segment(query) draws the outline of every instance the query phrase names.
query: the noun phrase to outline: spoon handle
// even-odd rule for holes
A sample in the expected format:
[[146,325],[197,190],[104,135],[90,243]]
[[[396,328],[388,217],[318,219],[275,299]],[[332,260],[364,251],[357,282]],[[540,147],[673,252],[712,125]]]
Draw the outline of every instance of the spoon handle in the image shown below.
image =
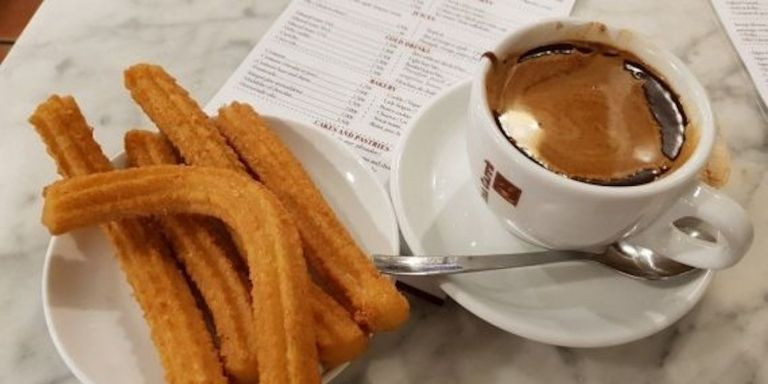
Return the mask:
[[586,259],[595,256],[583,252],[573,251],[543,251],[541,252],[530,252],[506,254],[478,255],[463,255],[441,256],[434,255],[424,256],[406,256],[373,254],[374,265],[383,273],[394,275],[424,276],[452,274],[522,267]]

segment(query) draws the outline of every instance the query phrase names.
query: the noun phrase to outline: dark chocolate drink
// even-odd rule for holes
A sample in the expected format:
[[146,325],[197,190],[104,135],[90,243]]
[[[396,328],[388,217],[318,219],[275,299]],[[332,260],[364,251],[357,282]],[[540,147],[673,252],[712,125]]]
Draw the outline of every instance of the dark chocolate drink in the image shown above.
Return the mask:
[[490,55],[493,65],[486,82],[489,103],[499,128],[513,145],[531,159],[549,170],[579,181],[603,185],[638,185],[653,181],[683,163],[691,151],[687,147],[691,145],[689,123],[678,97],[661,76],[631,53],[601,44],[574,41],[544,46],[499,60]]

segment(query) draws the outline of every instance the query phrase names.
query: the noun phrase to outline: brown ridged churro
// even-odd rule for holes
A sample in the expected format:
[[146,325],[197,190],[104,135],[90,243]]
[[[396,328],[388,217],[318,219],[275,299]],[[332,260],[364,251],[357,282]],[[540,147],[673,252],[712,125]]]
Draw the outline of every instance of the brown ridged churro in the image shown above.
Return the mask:
[[[161,215],[156,217],[160,226],[170,242],[177,257],[200,292],[211,313],[220,348],[225,370],[241,384],[254,383],[258,381],[257,357],[255,347],[257,338],[249,296],[246,285],[232,263],[228,250],[233,248],[222,246],[221,239],[215,226],[220,224],[209,218],[186,215]],[[179,160],[167,140],[158,134],[144,131],[129,131],[124,138],[126,152],[130,165],[140,167],[178,164]]]
[[[105,223],[101,227],[111,240],[116,250],[116,256],[149,325],[153,341],[158,351],[165,374],[167,383],[226,383],[218,357],[200,311],[197,307],[188,285],[178,269],[165,243],[156,230],[143,220],[129,219]],[[112,170],[112,166],[93,138],[91,129],[87,124],[73,98],[53,96],[37,108],[30,120],[43,140],[61,175],[66,178]]]
[[231,148],[226,145],[224,140],[195,101],[191,98],[185,90],[177,85],[175,79],[166,73],[161,66],[146,64],[137,64],[125,70],[124,77],[125,85],[129,90],[133,98],[157,126],[172,142],[182,144],[177,146],[181,155],[188,164],[198,164],[205,163],[213,167],[233,169],[243,169],[242,165]]
[[[130,160],[140,168],[115,172],[93,139],[90,129],[72,99],[53,97],[30,118],[42,136],[62,175],[73,177],[48,187],[42,221],[54,233],[99,222],[115,244],[119,261],[146,316],[169,383],[225,383],[224,371],[237,383],[319,383],[319,362],[329,369],[362,354],[369,340],[365,330],[392,329],[407,319],[409,305],[388,280],[380,276],[337,219],[298,162],[289,153],[275,137],[249,155],[250,168],[242,164],[237,152],[255,144],[250,141],[241,144],[234,135],[230,144],[213,121],[175,80],[159,66],[138,63],[125,71],[125,84],[138,104],[168,138],[189,167],[180,164],[173,147],[161,135],[132,132],[125,138]],[[211,314],[220,349],[221,362],[192,292],[162,234],[170,240],[177,257],[198,289]],[[290,188],[269,167],[286,164],[289,176],[299,176],[298,185]],[[335,299],[310,280],[305,262],[305,251],[320,283],[335,295]],[[270,178],[271,188],[252,180],[258,170]],[[258,166],[254,156],[277,156]],[[236,114],[229,124],[249,123]],[[132,218],[151,215],[154,220]],[[297,228],[298,220],[311,220]]]
[[291,214],[296,222],[304,244],[305,257],[322,280],[349,310],[360,324],[372,330],[394,329],[408,319],[409,308],[407,301],[396,289],[390,280],[380,274],[370,260],[358,246],[337,218],[298,160],[251,107],[245,104],[234,103],[220,109],[216,122],[218,128],[246,164],[280,200]]
[[[174,247],[178,256],[186,266],[189,261],[197,264],[197,270],[191,270],[187,267],[188,273],[196,283],[211,310],[215,324],[219,316],[234,316],[238,318],[229,320],[253,321],[250,314],[243,314],[241,309],[226,314],[226,307],[217,308],[209,303],[209,296],[224,295],[222,299],[216,300],[218,305],[222,305],[229,301],[229,306],[239,308],[249,301],[245,284],[234,277],[237,273],[233,265],[226,261],[228,251],[233,246],[223,246],[218,242],[211,242],[207,240],[215,236],[210,227],[201,225],[186,231],[179,231],[172,227],[195,227],[193,220],[178,224],[172,223],[172,216],[160,216],[159,219],[170,238]],[[319,288],[310,282],[309,300],[315,322],[315,327],[320,361],[327,367],[333,367],[359,356],[366,348],[369,338],[351,319],[346,311],[334,300]],[[139,167],[166,164],[177,164],[178,160],[171,145],[163,136],[151,132],[134,130],[127,133],[125,137],[125,147],[130,163]],[[220,329],[217,323],[216,328],[220,336],[228,334],[234,336],[234,330]],[[205,270],[218,263],[217,274]],[[225,358],[225,369],[227,365],[224,340],[222,340],[222,353]],[[238,345],[230,346],[238,351],[247,345]],[[195,258],[203,261],[190,260],[185,262],[185,258]],[[258,337],[254,334],[246,336]]]
[[141,130],[129,130],[124,137],[124,146],[129,166],[136,167],[144,167],[158,165],[173,165],[182,164],[173,147],[169,141],[162,134]]
[[187,166],[155,166],[143,168],[106,172],[57,182],[46,188],[43,223],[54,234],[101,222],[136,216],[185,213],[213,216],[225,222],[238,236],[238,243],[246,255],[253,284],[254,318],[258,333],[256,348],[259,362],[260,383],[268,384],[318,383],[319,379],[317,353],[311,312],[304,301],[308,293],[308,277],[298,234],[292,220],[276,198],[264,187],[245,176],[228,170]]
[[[299,227],[308,260],[334,294],[352,313],[356,321],[370,330],[394,329],[405,321],[409,311],[407,301],[397,291],[389,280],[379,274],[338,220],[300,164],[280,141],[253,118],[236,105],[219,113],[219,128],[253,172],[273,190],[294,217]],[[223,154],[231,151],[214,125],[203,118],[204,114],[184,89],[179,86],[172,77],[156,66],[141,64],[132,67],[125,72],[125,83],[135,100],[173,143],[188,163],[195,165],[218,167],[243,171],[242,164]],[[257,129],[258,133],[248,131]],[[204,152],[208,155],[196,155]]]
[[[298,220],[310,215],[321,216],[318,221],[303,226],[310,228],[303,231],[308,237],[313,229],[323,228],[327,231],[318,231],[323,237],[319,239],[303,239],[305,246],[309,243],[311,252],[320,256],[308,259],[341,294],[341,298],[351,308],[356,320],[372,330],[391,329],[406,320],[408,313],[408,303],[396,290],[391,282],[378,274],[370,260],[362,253],[327,205],[299,164],[301,176],[299,189],[316,192],[309,197],[313,202],[299,207],[294,204],[283,203],[295,209],[320,206],[317,210],[296,215]],[[126,84],[136,101],[182,154],[199,152],[198,147],[212,148],[221,147],[210,152],[224,153],[231,149],[224,141],[215,126],[211,124],[198,124],[193,131],[180,124],[173,124],[163,111],[154,106],[176,103],[184,106],[190,115],[196,116],[204,114],[179,84],[158,66],[135,65],[125,72]],[[242,164],[203,156],[184,156],[188,164],[224,168],[246,173]],[[346,260],[337,271],[329,271],[337,259]],[[297,162],[291,155],[285,163],[295,169]],[[342,256],[334,256],[334,260],[329,259],[334,252],[341,252]],[[283,201],[295,198],[282,193]],[[284,162],[285,156],[274,161]],[[233,141],[236,151],[239,145]],[[341,238],[333,239],[337,234]],[[251,158],[257,155],[249,154]]]
[[315,325],[317,344],[320,360],[326,368],[332,368],[359,356],[367,349],[369,338],[350,317],[348,312],[336,301],[315,284],[310,284],[310,294],[308,298],[311,306]]

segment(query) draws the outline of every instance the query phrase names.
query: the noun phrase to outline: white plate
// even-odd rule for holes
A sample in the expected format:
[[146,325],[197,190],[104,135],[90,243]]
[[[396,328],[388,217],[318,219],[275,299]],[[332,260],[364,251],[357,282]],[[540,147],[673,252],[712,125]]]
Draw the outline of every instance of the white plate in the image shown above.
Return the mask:
[[[114,257],[110,243],[97,228],[87,228],[56,237],[51,240],[44,267],[42,292],[45,317],[50,334],[57,349],[65,362],[80,381],[87,384],[163,383],[163,373],[159,360],[151,341],[148,328]],[[373,252],[393,254],[399,252],[399,240],[395,217],[385,190],[379,183],[367,164],[336,139],[303,124],[267,117],[272,126],[305,167],[336,213],[358,242],[369,254]],[[343,369],[345,365],[324,374],[323,381],[328,382]]]
[[[621,344],[653,334],[677,320],[690,310],[700,298],[711,280],[712,272],[700,273],[666,282],[645,282],[624,277],[597,265],[576,262],[547,266],[450,276],[440,279],[440,287],[457,302],[481,318],[506,331],[544,343],[574,347],[594,347]],[[465,82],[445,92],[422,110],[409,128],[395,157],[390,183],[393,202],[403,236],[414,254],[476,254],[520,251],[538,249],[506,232],[470,184],[464,139],[470,85]]]

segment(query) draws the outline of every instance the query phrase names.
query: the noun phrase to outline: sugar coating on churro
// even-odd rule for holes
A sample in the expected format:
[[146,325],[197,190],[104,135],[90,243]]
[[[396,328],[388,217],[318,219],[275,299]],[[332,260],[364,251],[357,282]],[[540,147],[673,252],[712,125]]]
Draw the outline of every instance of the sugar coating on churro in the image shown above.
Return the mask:
[[[333,367],[361,355],[368,343],[368,337],[350,317],[348,313],[332,298],[310,281],[309,299],[315,321],[319,358],[325,367]],[[173,164],[177,162],[172,145],[160,134],[144,131],[133,130],[128,132],[125,137],[125,147],[130,163],[142,166],[165,164]],[[191,278],[196,281],[194,271],[189,271]],[[216,310],[212,308],[214,323],[216,320]],[[222,354],[226,346],[222,343]],[[222,253],[214,250],[208,253]],[[205,298],[205,290],[200,288]],[[228,362],[225,357],[225,369]],[[207,255],[199,255],[205,259]]]
[[[243,280],[231,261],[232,256],[227,253],[233,247],[223,247],[216,226],[221,224],[212,219],[198,216],[182,215],[160,215],[155,218],[168,238],[177,257],[200,292],[211,313],[220,348],[225,370],[241,384],[254,383],[258,382],[258,372],[256,350],[257,337],[252,312],[249,293]],[[179,162],[170,143],[160,134],[145,131],[131,130],[124,137],[126,153],[131,166],[143,167],[159,165],[173,165]]]
[[[111,240],[116,250],[116,257],[146,318],[165,373],[166,383],[226,383],[218,357],[200,311],[185,280],[178,269],[165,243],[156,230],[143,220],[123,220],[103,224],[101,228]],[[30,119],[57,165],[60,174],[66,178],[112,170],[112,166],[93,138],[92,133],[73,98],[52,96],[38,107]]]
[[182,164],[182,161],[169,141],[162,134],[143,130],[134,129],[128,131],[124,136],[124,146],[126,155],[128,159],[128,165],[134,167],[138,167],[158,165],[171,165]]
[[69,177],[113,170],[112,166],[93,137],[92,129],[87,123],[75,101],[71,96],[64,96],[52,95],[43,103],[39,105],[29,119],[46,146],[48,153],[54,160],[57,166],[59,174],[64,177]]
[[361,325],[371,330],[383,330],[394,329],[407,320],[409,312],[408,302],[396,289],[393,283],[378,272],[373,264],[358,246],[338,219],[298,160],[250,106],[238,102],[220,109],[215,122],[217,127],[247,165],[280,200],[291,214],[297,224],[304,246],[305,256],[313,269],[340,302],[346,306]]
[[[164,134],[130,131],[125,142],[130,163],[143,169],[116,172],[93,139],[92,133],[73,100],[55,97],[48,101],[50,115],[43,105],[30,119],[39,130],[62,174],[73,176],[104,172],[55,184],[47,189],[43,220],[52,233],[101,221],[118,249],[118,257],[148,319],[169,382],[210,383],[224,382],[223,370],[239,383],[319,383],[318,362],[329,368],[361,355],[369,340],[360,325],[369,330],[391,329],[408,319],[408,303],[387,279],[381,276],[345,230],[297,160],[261,122],[266,131],[240,142],[237,133],[227,139],[183,88],[159,66],[138,63],[125,71],[125,84],[134,99]],[[170,239],[177,257],[199,289],[206,305],[210,308],[224,363],[222,367],[190,290],[161,234]],[[282,165],[288,168],[286,179],[270,178],[272,192],[250,178],[255,173],[271,175]],[[268,141],[247,158],[249,167],[243,166],[236,152],[262,138]],[[322,282],[337,298],[331,297],[308,278],[303,251]],[[169,319],[153,308],[156,298],[178,302],[169,311],[177,320]],[[247,115],[232,115],[229,124],[253,123]],[[179,163],[179,154],[187,163],[221,169],[161,165]],[[264,167],[251,164],[256,156],[272,156]],[[152,216],[160,223],[157,228],[151,223],[134,216]],[[219,222],[200,215],[214,216],[226,222],[229,232]],[[160,275],[159,281],[146,282],[147,276]],[[66,133],[53,131],[70,126],[77,127]],[[193,329],[206,340],[189,337]],[[297,230],[296,221],[311,220]],[[298,175],[298,186],[287,185]],[[247,268],[251,281],[241,278]],[[235,267],[242,264],[241,252],[248,268]],[[296,204],[295,199],[309,200],[304,204]]]
[[308,277],[298,234],[291,220],[276,198],[265,188],[247,177],[232,171],[188,166],[157,166],[101,173],[57,182],[46,188],[43,222],[53,234],[100,222],[136,216],[185,213],[213,216],[225,222],[239,237],[238,241],[246,255],[253,284],[254,319],[258,334],[257,349],[260,371],[260,382],[267,384],[319,383],[318,361],[311,313],[304,300],[308,293]]
[[313,309],[313,315],[315,322],[317,343],[320,360],[326,368],[331,368],[353,359],[361,355],[367,347],[369,338],[349,316],[348,312],[338,303],[315,284],[310,284],[310,303]]
[[161,66],[146,64],[136,64],[127,69],[124,73],[124,82],[132,97],[154,123],[172,142],[184,144],[177,146],[186,162],[190,164],[198,164],[203,161],[213,166],[231,169],[244,169],[233,151],[225,143],[223,138],[209,120],[208,116],[202,111],[196,101],[189,96],[188,92],[178,85],[175,80]]

